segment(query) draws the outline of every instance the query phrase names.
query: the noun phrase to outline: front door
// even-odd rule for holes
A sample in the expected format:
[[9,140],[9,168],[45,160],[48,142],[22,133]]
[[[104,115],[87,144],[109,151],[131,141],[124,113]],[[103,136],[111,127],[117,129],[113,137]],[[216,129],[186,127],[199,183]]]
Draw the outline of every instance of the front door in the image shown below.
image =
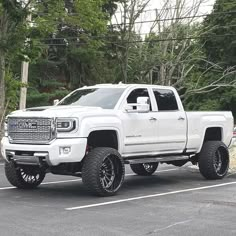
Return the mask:
[[[140,113],[136,112],[134,113],[130,113],[124,112],[122,115],[124,135],[124,151],[123,151],[125,155],[134,154],[141,155],[142,153],[146,153],[155,151],[155,147],[157,140],[157,125],[156,121],[152,116],[152,105],[150,102],[150,112],[146,113]],[[127,96],[126,104],[133,103],[137,103],[137,97],[148,97],[150,98],[148,90],[145,88],[141,88],[139,89],[135,89]]]

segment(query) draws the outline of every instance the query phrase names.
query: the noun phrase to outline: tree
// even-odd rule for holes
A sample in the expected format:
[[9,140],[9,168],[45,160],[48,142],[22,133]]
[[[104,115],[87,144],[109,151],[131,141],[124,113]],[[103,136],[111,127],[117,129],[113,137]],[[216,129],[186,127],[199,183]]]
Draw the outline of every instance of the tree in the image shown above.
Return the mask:
[[164,2],[161,8],[154,11],[156,17],[151,21],[152,25],[149,26],[149,32],[143,41],[142,32],[143,26],[146,22],[142,21],[142,17],[150,10],[146,10],[149,0],[134,0],[130,1],[123,1],[120,7],[118,17],[121,13],[121,18],[116,17],[116,29],[120,34],[120,39],[115,41],[117,58],[119,59],[123,76],[125,82],[139,81],[154,82],[163,85],[170,85],[177,86],[178,88],[182,87],[184,80],[193,69],[197,59],[201,60],[201,47],[196,47],[196,40],[190,39],[202,34],[200,24],[194,24],[195,18],[199,11],[200,6],[203,0],[194,1],[191,7],[186,7],[186,0],[179,0],[173,1],[169,0]]
[[102,46],[102,36],[106,33],[108,17],[107,13],[104,9],[105,0],[99,0],[95,1],[91,0],[86,1],[80,0],[75,0],[71,6],[68,10],[69,13],[62,24],[58,28],[58,30],[55,37],[61,38],[65,41],[67,45],[64,49],[65,52],[59,51],[65,55],[64,67],[69,73],[68,80],[69,88],[73,89],[80,86],[85,84],[85,79],[89,79],[87,75],[91,72],[90,68],[91,69],[100,56],[99,48]]
[[[14,36],[23,28],[23,26],[22,22],[26,15],[26,9],[20,5],[20,3],[16,1],[14,2],[1,0],[0,3],[0,128],[2,127],[1,126],[5,110],[5,84],[6,60],[6,56],[8,52],[14,50],[13,48],[16,48],[18,51],[18,47],[14,46],[19,46],[18,41],[14,40]],[[19,40],[22,39],[20,34]]]
[[216,0],[213,10],[211,14],[205,18],[204,22],[204,26],[206,30],[204,46],[208,59],[216,63],[219,63],[226,68],[227,67],[236,65],[236,35],[235,31],[236,27],[236,1],[232,0]]
[[[0,0],[0,95],[0,128],[2,123],[6,108],[5,105],[5,79],[6,67],[9,72],[11,69],[13,59],[17,61],[24,60],[32,60],[39,56],[39,54],[43,45],[40,41],[40,38],[53,31],[55,24],[55,20],[58,20],[64,11],[64,1],[60,0],[47,0],[43,1],[37,0],[22,1],[12,0],[11,1],[5,0]],[[27,15],[33,14],[33,22],[27,22]]]
[[[140,16],[145,10],[151,0],[121,0],[118,9],[118,13],[114,15],[115,25],[111,20],[111,27],[110,29],[114,36],[116,40],[113,44],[115,48],[116,57],[120,66],[122,74],[122,81],[126,83],[129,82],[128,73],[130,69],[131,64],[129,63],[130,53],[131,48],[135,48],[132,41],[134,41],[138,38],[140,41],[140,37],[137,36],[136,29],[136,23]],[[116,33],[119,32],[119,34]]]
[[50,104],[53,99],[63,97],[68,91],[84,85],[107,82],[111,80],[112,74],[115,74],[114,70],[110,68],[111,63],[109,59],[108,51],[105,45],[107,34],[107,23],[116,9],[116,1],[110,0],[99,0],[95,1],[91,0],[86,1],[78,0],[73,1],[65,0],[65,16],[61,22],[58,21],[57,30],[43,41],[49,46],[43,52],[37,63],[31,65],[29,79],[30,84],[27,102],[28,106],[42,105]]
[[[205,38],[209,29],[202,26],[203,25],[195,20],[199,18],[201,4],[205,2],[202,0],[192,1],[191,7],[185,0],[165,1],[161,8],[155,10],[155,18],[149,29],[149,33],[144,40],[135,35],[134,31],[141,27],[145,23],[140,16],[146,12],[145,8],[147,1],[143,1],[140,5],[144,7],[137,10],[137,7],[132,8],[134,4],[141,1],[124,1],[122,13],[123,17],[121,23],[117,24],[120,31],[121,39],[117,45],[121,60],[122,69],[127,75],[129,81],[136,81],[156,83],[162,85],[170,85],[176,87],[181,94],[181,97],[184,99],[195,94],[207,93],[223,87],[233,87],[236,83],[235,76],[235,69],[232,65],[226,68],[206,55],[203,49],[204,43],[201,39]],[[210,73],[214,73],[214,77],[208,78]],[[131,18],[135,15],[137,17]]]
[[189,88],[189,96],[186,100],[187,107],[191,109],[216,110],[231,110],[236,118],[236,111],[234,105],[236,101],[236,57],[236,36],[235,32],[236,14],[236,2],[233,0],[216,0],[211,14],[206,17],[203,23],[204,31],[205,32],[200,42],[203,46],[206,61],[211,62],[200,67],[205,69],[198,70],[198,76],[193,80],[191,88]]

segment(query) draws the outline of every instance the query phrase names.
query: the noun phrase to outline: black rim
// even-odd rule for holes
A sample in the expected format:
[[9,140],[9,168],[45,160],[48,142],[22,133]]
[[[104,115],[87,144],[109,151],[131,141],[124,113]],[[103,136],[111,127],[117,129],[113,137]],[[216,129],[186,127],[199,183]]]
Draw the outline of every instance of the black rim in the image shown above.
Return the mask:
[[154,164],[148,163],[144,163],[146,164],[143,164],[144,169],[148,172],[152,172],[154,167]]
[[227,172],[228,166],[229,157],[228,156],[223,147],[219,147],[221,148],[218,148],[215,154],[214,163],[214,167],[217,174],[222,176],[223,175]]
[[20,167],[19,169],[21,177],[22,177],[23,181],[27,183],[32,184],[38,183],[41,179],[41,174],[39,170],[35,169],[24,168]]
[[102,165],[100,169],[100,181],[103,188],[105,190],[108,192],[112,192],[119,188],[122,182],[123,178],[123,171],[122,166],[120,162],[117,157],[113,155],[108,155],[110,156],[105,157],[103,161]]

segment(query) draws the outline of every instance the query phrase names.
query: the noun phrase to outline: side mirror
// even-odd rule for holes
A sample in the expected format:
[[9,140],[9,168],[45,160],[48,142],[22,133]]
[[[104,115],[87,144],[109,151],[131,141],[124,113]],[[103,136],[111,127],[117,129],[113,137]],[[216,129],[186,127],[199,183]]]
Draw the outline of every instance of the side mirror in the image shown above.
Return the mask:
[[54,101],[53,99],[53,105],[55,106],[59,103],[59,99],[55,99]]
[[137,110],[140,114],[141,113],[146,113],[150,111],[150,101],[149,97],[138,97],[137,100],[137,105],[138,103]]
[[150,110],[150,101],[149,97],[138,97],[137,99],[137,103],[130,103],[125,106],[125,111],[128,113],[148,113]]

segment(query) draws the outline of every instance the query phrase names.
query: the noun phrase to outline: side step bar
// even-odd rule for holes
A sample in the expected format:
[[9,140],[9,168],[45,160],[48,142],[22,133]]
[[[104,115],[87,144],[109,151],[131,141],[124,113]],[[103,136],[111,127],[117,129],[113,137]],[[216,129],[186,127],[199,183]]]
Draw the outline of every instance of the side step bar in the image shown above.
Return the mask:
[[190,156],[185,156],[181,155],[183,156],[168,156],[152,157],[141,158],[133,159],[135,158],[131,159],[124,159],[126,165],[127,164],[141,164],[145,163],[160,162],[176,161],[181,160],[190,160]]

